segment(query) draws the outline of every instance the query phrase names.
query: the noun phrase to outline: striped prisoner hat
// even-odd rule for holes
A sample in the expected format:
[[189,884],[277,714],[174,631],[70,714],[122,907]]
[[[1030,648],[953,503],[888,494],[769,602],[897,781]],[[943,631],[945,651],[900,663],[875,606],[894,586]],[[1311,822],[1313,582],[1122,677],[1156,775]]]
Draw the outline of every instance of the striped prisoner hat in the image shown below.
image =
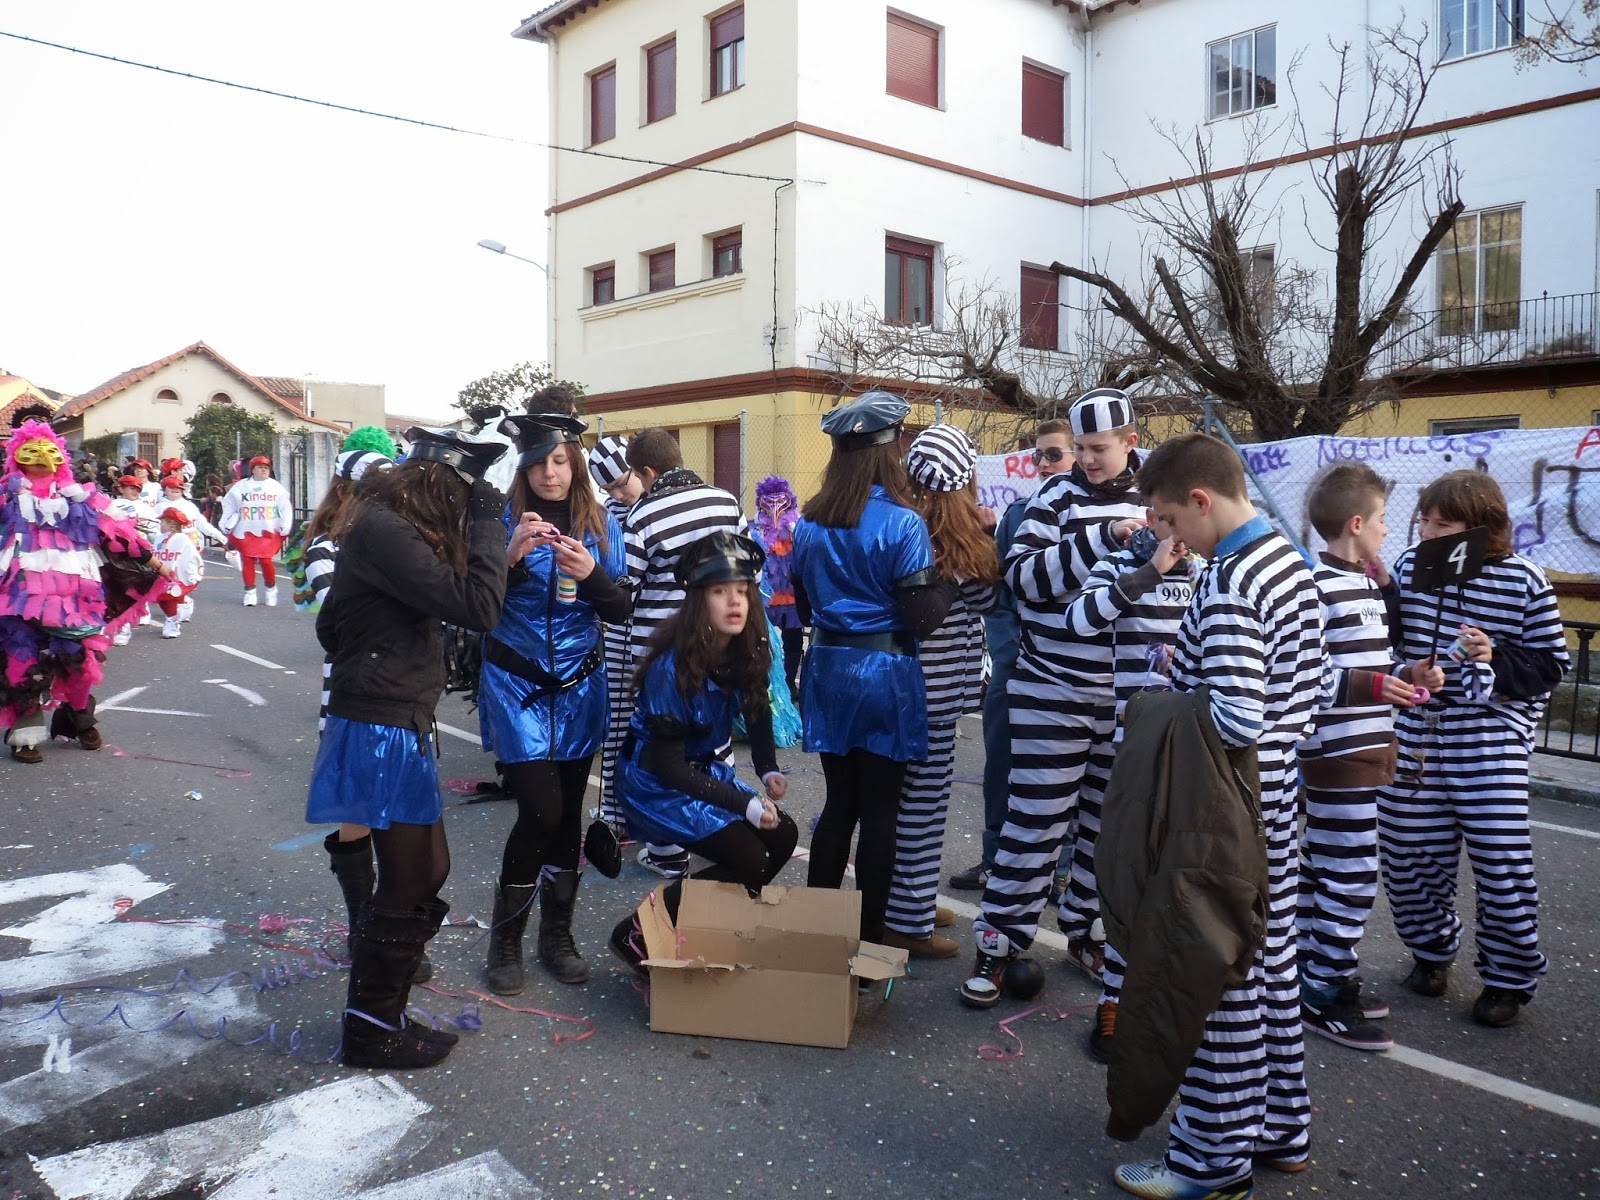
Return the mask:
[[385,468],[394,466],[392,459],[376,451],[362,450],[351,450],[339,454],[336,459],[335,472],[336,476],[353,482],[358,481],[367,471],[379,468]]
[[1069,412],[1070,422],[1075,436],[1084,436],[1127,427],[1134,423],[1133,405],[1126,393],[1119,389],[1104,387],[1091,390],[1074,401]]
[[940,424],[926,429],[913,440],[907,454],[906,465],[911,477],[920,485],[932,491],[947,492],[956,491],[966,487],[973,477],[976,463],[976,450],[967,434],[956,426]]
[[626,461],[627,438],[619,435],[606,435],[599,438],[595,446],[588,453],[587,460],[590,473],[596,485],[603,489],[611,486],[628,474],[630,469]]

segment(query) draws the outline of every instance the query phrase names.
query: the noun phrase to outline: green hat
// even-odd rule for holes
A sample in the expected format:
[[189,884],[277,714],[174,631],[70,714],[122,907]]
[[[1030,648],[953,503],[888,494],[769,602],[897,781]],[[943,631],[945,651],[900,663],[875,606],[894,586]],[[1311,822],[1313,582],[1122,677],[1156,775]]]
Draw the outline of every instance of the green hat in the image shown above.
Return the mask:
[[341,451],[374,451],[392,459],[397,457],[398,449],[390,436],[383,428],[373,425],[365,425],[352,430],[345,438],[341,446]]

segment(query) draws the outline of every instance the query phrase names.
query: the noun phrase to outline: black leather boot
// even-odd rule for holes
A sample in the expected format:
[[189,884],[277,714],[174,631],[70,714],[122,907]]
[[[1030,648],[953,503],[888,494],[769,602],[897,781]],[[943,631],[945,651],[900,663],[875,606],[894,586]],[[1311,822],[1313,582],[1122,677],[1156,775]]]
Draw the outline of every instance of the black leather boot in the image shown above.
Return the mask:
[[584,983],[591,977],[591,968],[579,954],[572,935],[571,925],[580,876],[576,870],[566,870],[546,879],[541,898],[541,919],[539,935],[540,961],[557,981],[568,984]]
[[404,1070],[433,1066],[450,1053],[450,1044],[407,1020],[405,1010],[412,977],[427,941],[436,933],[449,906],[435,899],[406,913],[375,909],[369,903],[363,907],[351,938],[352,963],[345,1016],[342,1061],[346,1066]]
[[538,885],[501,885],[496,891],[490,931],[486,979],[490,991],[500,995],[518,995],[524,990],[523,937]]
[[[375,884],[374,853],[370,834],[354,840],[341,841],[336,829],[324,839],[323,846],[329,856],[330,871],[336,875],[346,907],[349,927],[353,931],[362,907],[373,895]],[[412,982],[418,984],[430,981],[433,972],[432,965],[424,951]]]

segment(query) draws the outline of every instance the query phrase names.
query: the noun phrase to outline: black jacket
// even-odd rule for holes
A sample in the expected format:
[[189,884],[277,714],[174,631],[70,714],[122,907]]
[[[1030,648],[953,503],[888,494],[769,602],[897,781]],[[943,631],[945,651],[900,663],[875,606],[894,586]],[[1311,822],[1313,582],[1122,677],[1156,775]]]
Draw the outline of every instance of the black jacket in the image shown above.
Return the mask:
[[1098,886],[1107,938],[1126,962],[1107,1081],[1108,1135],[1130,1141],[1162,1115],[1203,1038],[1207,1019],[1227,988],[1241,986],[1249,976],[1266,928],[1269,880],[1256,748],[1226,748],[1212,721],[1206,688],[1190,692],[1146,692],[1131,696],[1125,711],[1125,734],[1104,799],[1102,825],[1096,846]]
[[332,661],[329,714],[351,720],[429,732],[444,684],[441,621],[483,633],[492,630],[500,618],[507,583],[506,528],[496,514],[478,513],[472,522],[466,575],[458,575],[437,557],[415,526],[386,507],[373,506],[342,536],[335,582],[316,621],[317,636]]

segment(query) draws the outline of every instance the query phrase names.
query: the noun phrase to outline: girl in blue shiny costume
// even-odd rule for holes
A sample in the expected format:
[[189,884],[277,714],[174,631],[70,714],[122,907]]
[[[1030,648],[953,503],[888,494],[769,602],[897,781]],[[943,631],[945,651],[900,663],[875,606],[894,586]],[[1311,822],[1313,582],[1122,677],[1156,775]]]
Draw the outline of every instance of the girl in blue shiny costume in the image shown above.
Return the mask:
[[506,788],[517,803],[517,819],[505,843],[489,944],[486,982],[494,993],[513,996],[525,989],[521,943],[534,898],[540,899],[539,958],[559,982],[577,984],[590,978],[590,968],[578,952],[570,929],[578,886],[582,804],[592,760],[604,737],[608,705],[600,623],[626,619],[629,603],[614,581],[624,573],[623,538],[615,520],[602,508],[588,482],[580,440],[585,423],[565,412],[505,417],[519,449],[517,475],[505,515],[512,534],[532,530],[528,550],[513,563],[501,619],[484,644],[479,696],[480,727],[484,745],[502,763]]
[[939,627],[957,592],[954,583],[937,581],[928,527],[913,507],[912,489],[897,446],[900,428],[910,407],[902,398],[876,390],[834,410],[822,422],[835,444],[818,494],[806,503],[793,535],[793,580],[800,619],[814,628],[800,678],[805,750],[819,754],[826,781],[826,800],[813,837],[808,886],[839,888],[857,826],[861,831],[856,856],[857,887],[862,896],[861,939],[881,943],[896,850],[896,819],[907,763],[928,757],[927,695],[916,643]]
[[[772,651],[755,581],[765,554],[751,539],[726,531],[707,536],[684,549],[676,575],[686,594],[682,608],[656,632],[636,680],[636,704],[617,767],[617,788],[631,832],[658,842],[675,842],[711,862],[693,878],[742,884],[753,893],[771,881],[791,856],[799,838],[795,821],[777,807],[788,785],[776,762],[768,690]],[[729,737],[735,716],[742,713],[747,727],[753,760],[764,790],[759,793],[736,778],[734,767],[715,757]],[[641,970],[642,948],[636,916],[629,916],[613,929],[611,947],[631,968]],[[668,917],[676,919],[681,884],[674,882],[661,891]]]

